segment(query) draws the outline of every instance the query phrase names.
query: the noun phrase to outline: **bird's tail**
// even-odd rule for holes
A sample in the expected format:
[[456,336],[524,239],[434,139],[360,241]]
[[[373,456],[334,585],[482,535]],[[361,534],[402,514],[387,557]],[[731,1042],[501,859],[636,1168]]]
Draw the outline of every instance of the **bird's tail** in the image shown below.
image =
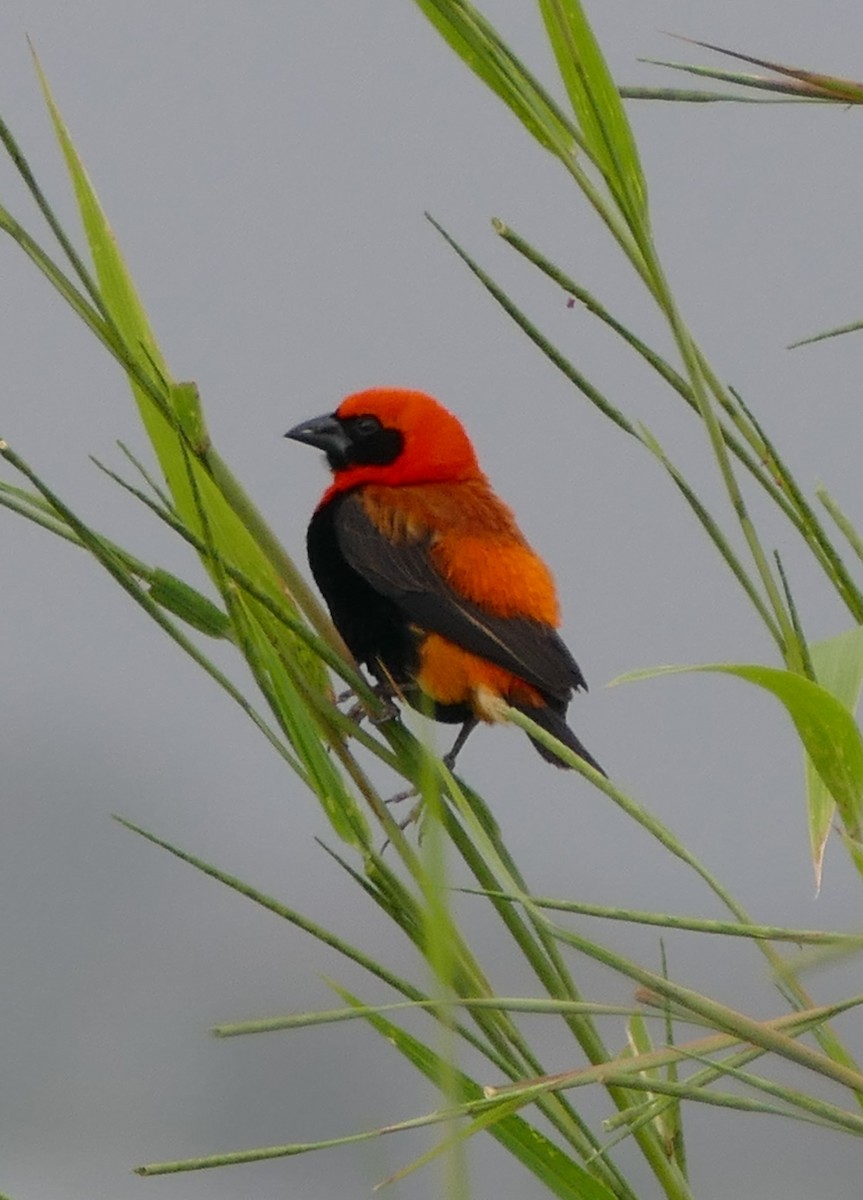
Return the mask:
[[[562,714],[558,713],[551,706],[533,707],[528,705],[514,704],[515,707],[560,741],[601,774],[608,777],[603,768],[584,746],[567,724]],[[532,743],[543,758],[561,768],[569,767],[555,753],[537,740],[531,738]]]

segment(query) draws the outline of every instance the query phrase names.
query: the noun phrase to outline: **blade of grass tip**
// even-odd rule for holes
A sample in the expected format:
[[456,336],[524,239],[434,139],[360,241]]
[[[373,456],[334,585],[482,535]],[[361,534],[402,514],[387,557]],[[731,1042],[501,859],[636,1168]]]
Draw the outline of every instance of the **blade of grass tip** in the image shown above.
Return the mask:
[[[149,1163],[133,1169],[133,1173],[145,1177],[191,1172],[233,1165],[244,1165],[366,1142],[377,1139],[384,1135],[408,1131],[439,1124],[452,1119],[453,1114],[446,1111],[435,1112],[352,1134],[310,1142],[284,1144],[216,1154],[188,1159]],[[483,1100],[468,1108],[485,1105]]]
[[851,323],[794,341],[787,346],[788,350],[812,344],[848,333],[855,332],[863,329],[863,321],[858,320]]
[[[141,462],[123,442],[118,440],[116,445],[150,488],[156,498],[164,508],[170,511],[174,511],[173,501],[150,474]],[[91,456],[92,460],[101,466],[96,459]]]
[[633,433],[634,428],[625,416],[604,397],[544,336],[508,296],[482,269],[430,214],[426,213],[426,218],[468,267],[500,305],[555,366],[607,417],[626,432]]
[[[786,80],[775,79],[765,76],[694,65],[681,62],[641,57],[640,62],[692,75],[698,77],[711,79],[757,90],[775,93],[780,97],[790,97],[798,102],[821,103],[836,103],[835,99],[824,94],[803,83]],[[730,94],[727,99],[744,99]]]
[[819,485],[816,489],[816,495],[843,535],[858,558],[863,562],[863,539],[858,533],[850,519],[823,485]]
[[100,291],[105,307],[129,346],[141,345],[164,379],[168,377],[168,370],[151,330],[143,308],[115,246],[112,253],[113,234],[55,101],[42,66],[31,45],[32,58],[42,92],[73,186],[77,202],[96,268]]
[[665,360],[612,315],[596,296],[578,283],[500,218],[492,218],[492,229],[511,247],[561,288],[568,297],[574,297],[593,315],[615,332],[694,408],[695,404],[687,381]]
[[[482,1099],[463,1106],[457,1110],[440,1110],[384,1126],[334,1138],[324,1139],[315,1142],[291,1143],[180,1160],[150,1163],[133,1169],[138,1176],[150,1176],[183,1173],[233,1165],[243,1165],[365,1142],[387,1135],[435,1126],[452,1120],[455,1115],[466,1115],[477,1110],[489,1107],[489,1102]],[[563,1200],[580,1200],[581,1193],[567,1193]]]
[[845,100],[850,96],[863,100],[863,84],[855,81],[813,72],[805,69],[792,67],[769,60],[759,58],[702,41],[675,34],[671,34],[675,39],[745,62],[764,67],[777,73],[837,93]]
[[[94,306],[104,320],[108,321],[109,316],[98,287],[56,215],[36,179],[24,154],[7,124],[0,117],[0,139],[15,167],[66,256]],[[28,38],[28,44],[33,54],[33,47]]]
[[578,0],[539,0],[539,6],[557,65],[591,157],[601,172],[633,232],[638,231],[638,241],[647,228],[646,182],[641,167],[635,141],[617,88]]
[[795,633],[802,667],[802,673],[806,678],[815,681],[815,674],[810,655],[809,646],[804,632],[799,614],[779,552],[774,549],[774,559],[788,610]]

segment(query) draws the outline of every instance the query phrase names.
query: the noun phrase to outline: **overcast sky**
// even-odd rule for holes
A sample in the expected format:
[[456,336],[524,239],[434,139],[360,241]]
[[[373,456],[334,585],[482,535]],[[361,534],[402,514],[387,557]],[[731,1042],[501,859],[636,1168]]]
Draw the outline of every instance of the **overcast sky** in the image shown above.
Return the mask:
[[[698,676],[605,688],[621,672],[658,663],[774,660],[772,646],[661,469],[584,401],[501,312],[422,217],[428,209],[498,278],[617,405],[656,432],[727,519],[701,427],[622,348],[494,237],[489,218],[504,217],[663,350],[669,341],[638,286],[565,176],[454,57],[409,0],[267,3],[8,0],[0,12],[0,108],[62,215],[75,215],[24,41],[30,34],[118,236],[175,376],[199,382],[214,439],[293,554],[304,563],[304,524],[327,478],[317,456],[281,437],[299,419],[333,409],[345,393],[381,383],[426,388],[457,412],[471,431],[483,465],[559,578],[566,637],[592,688],[571,707],[572,726],[610,771],[718,873],[759,920],[829,928],[851,926],[860,888],[834,849],[821,898],[814,899],[795,740],[779,707],[732,680]],[[418,966],[312,840],[329,832],[317,807],[241,714],[84,555],[0,511],[4,571],[0,603],[0,1190],[15,1200],[357,1198],[429,1143],[422,1138],[171,1180],[140,1181],[128,1173],[138,1162],[343,1134],[431,1109],[435,1094],[372,1033],[353,1026],[215,1043],[206,1032],[215,1022],[333,1005],[322,973],[380,994],[302,935],[112,823],[116,811],[263,888],[424,980]],[[658,244],[685,316],[721,376],[736,385],[777,437],[804,485],[823,480],[861,524],[859,341],[852,337],[789,354],[788,341],[863,314],[857,235],[862,177],[856,109],[640,104],[629,107],[645,163]],[[0,243],[1,435],[89,519],[144,559],[200,579],[185,549],[91,466],[89,453],[121,466],[116,439],[147,449],[120,372],[11,243]],[[512,850],[537,892],[650,909],[720,915],[704,888],[579,779],[546,766],[516,730],[482,730],[469,742],[459,766],[492,803]],[[819,70],[860,77],[860,2],[643,0],[588,6],[620,82],[671,82],[639,57],[713,59],[660,33],[666,29]],[[698,1198],[860,1196],[859,1149],[849,1138],[711,1111],[692,1112],[690,1154]],[[675,977],[767,1016],[780,1011],[757,953],[687,938],[671,941]],[[810,638],[839,633],[848,624],[787,529],[766,521],[792,575]],[[553,78],[534,6],[514,0],[489,0],[484,9],[536,71]],[[539,1194],[490,1140],[471,1153],[475,1200]],[[474,927],[501,991],[533,987],[492,923]],[[44,233],[9,164],[0,162],[0,201],[40,237]],[[621,927],[608,940],[655,968],[659,941]],[[441,1196],[434,1170],[411,1177],[393,1193],[403,1200]],[[860,989],[851,969],[812,982],[819,1000]],[[587,970],[588,995],[626,1002],[621,981]],[[572,1043],[551,1038],[543,1052],[551,1067],[575,1065]],[[637,1156],[622,1157],[646,1197],[656,1194]],[[599,1094],[587,1106],[600,1119],[608,1108]]]

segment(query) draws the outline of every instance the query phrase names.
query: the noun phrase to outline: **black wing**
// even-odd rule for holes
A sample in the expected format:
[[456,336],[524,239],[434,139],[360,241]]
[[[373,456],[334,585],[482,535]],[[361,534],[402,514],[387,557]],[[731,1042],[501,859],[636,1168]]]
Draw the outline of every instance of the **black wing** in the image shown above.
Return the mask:
[[347,495],[339,505],[335,518],[335,530],[340,550],[351,567],[378,592],[393,601],[412,623],[427,631],[437,633],[466,650],[503,667],[558,702],[568,702],[573,689],[587,688],[579,667],[554,629],[527,618],[499,617],[488,614],[453,591],[433,565],[427,540],[394,544],[379,531],[367,515],[358,495]]

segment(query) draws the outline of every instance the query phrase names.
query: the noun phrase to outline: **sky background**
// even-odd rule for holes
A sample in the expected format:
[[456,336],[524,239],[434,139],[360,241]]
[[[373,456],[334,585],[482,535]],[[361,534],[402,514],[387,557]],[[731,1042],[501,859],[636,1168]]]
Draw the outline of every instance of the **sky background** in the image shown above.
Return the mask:
[[[31,36],[122,246],[175,377],[199,382],[214,440],[294,556],[304,563],[304,526],[327,477],[317,456],[281,437],[299,419],[333,409],[344,394],[379,383],[428,389],[464,419],[487,471],[559,579],[566,637],[592,688],[571,707],[572,726],[617,779],[673,828],[763,922],[853,928],[860,888],[834,847],[821,897],[814,899],[796,741],[778,705],[733,680],[698,675],[607,689],[620,672],[661,663],[775,660],[766,635],[662,470],[576,393],[496,306],[422,216],[427,209],[477,257],[615,404],[654,430],[731,527],[701,428],[637,361],[494,236],[489,218],[502,216],[662,350],[669,342],[646,297],[564,174],[450,52],[409,0],[179,5],[7,0],[0,13],[0,108],[64,219],[75,213],[24,41]],[[333,1005],[322,974],[380,995],[310,939],[115,825],[115,811],[266,890],[423,980],[422,971],[312,839],[329,834],[317,807],[247,721],[86,556],[0,511],[4,571],[0,602],[0,1190],[16,1200],[358,1198],[429,1143],[421,1136],[246,1168],[142,1182],[128,1172],[140,1162],[344,1134],[434,1108],[435,1094],[370,1031],[349,1026],[216,1043],[206,1032],[216,1022]],[[746,396],[808,488],[823,480],[861,525],[859,343],[853,336],[789,354],[788,341],[861,316],[863,299],[855,237],[863,179],[855,109],[630,104],[643,157],[658,245],[685,317],[719,373]],[[116,439],[147,449],[119,370],[9,241],[0,245],[1,435],[92,523],[146,560],[200,579],[184,548],[91,466],[89,453],[122,468]],[[479,730],[459,766],[492,803],[508,843],[536,892],[622,906],[721,915],[704,888],[577,777],[549,769],[516,730]],[[859,2],[646,0],[587,6],[616,77],[625,84],[675,82],[640,57],[717,61],[667,38],[665,29],[814,69],[858,77],[863,16]],[[860,1196],[859,1147],[848,1137],[699,1109],[690,1113],[690,1154],[698,1198]],[[756,952],[690,937],[669,940],[674,976],[766,1017],[781,1010]],[[766,536],[782,550],[811,639],[839,633],[849,622],[787,530],[766,513]],[[483,9],[544,79],[554,78],[534,5],[488,0]],[[471,1151],[474,1198],[538,1195],[530,1179],[488,1140]],[[464,909],[501,992],[528,993],[532,986],[494,924]],[[0,162],[0,201],[40,237],[44,232],[9,164]],[[656,968],[659,939],[621,926],[607,940]],[[859,968],[833,969],[812,983],[820,1000],[859,990]],[[626,1003],[627,987],[599,970],[578,971],[589,996]],[[440,1177],[429,1169],[392,1191],[401,1200],[440,1197]],[[571,1044],[545,1034],[543,1057],[557,1070],[576,1063]],[[638,1157],[621,1157],[645,1196],[657,1194]],[[598,1094],[586,1107],[599,1120],[608,1110]]]

